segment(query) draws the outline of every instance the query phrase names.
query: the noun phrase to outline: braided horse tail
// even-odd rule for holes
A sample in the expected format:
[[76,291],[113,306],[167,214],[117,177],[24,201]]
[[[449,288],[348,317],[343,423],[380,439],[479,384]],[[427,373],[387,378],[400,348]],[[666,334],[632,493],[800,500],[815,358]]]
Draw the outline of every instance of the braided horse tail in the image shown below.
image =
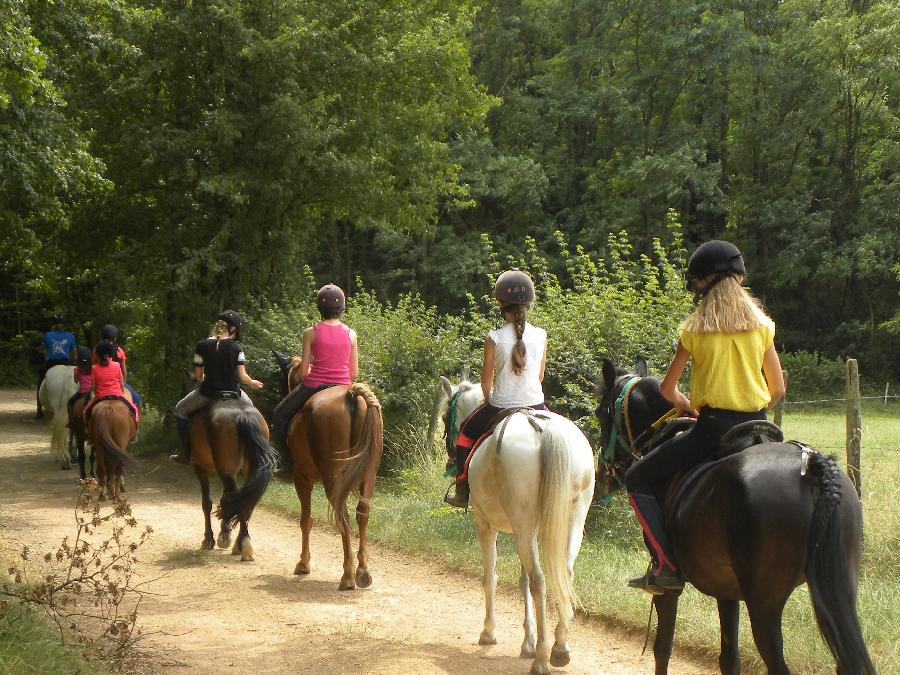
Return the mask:
[[[864,642],[856,610],[857,570],[851,570],[844,544],[844,527],[855,527],[853,522],[843,522],[841,509],[843,476],[834,459],[815,452],[810,458],[810,473],[818,490],[810,530],[806,571],[807,580],[818,625],[823,636],[838,665],[838,673],[872,675],[876,672]],[[861,544],[861,529],[856,533],[857,545]],[[854,562],[858,568],[858,558]]]
[[366,405],[366,410],[361,431],[354,445],[350,448],[348,457],[334,479],[330,499],[332,517],[339,527],[345,526],[347,501],[351,492],[359,487],[364,480],[374,480],[383,452],[383,422],[380,402],[368,386],[362,383],[352,384],[346,394],[351,412],[351,427],[358,410],[357,397],[362,398]]

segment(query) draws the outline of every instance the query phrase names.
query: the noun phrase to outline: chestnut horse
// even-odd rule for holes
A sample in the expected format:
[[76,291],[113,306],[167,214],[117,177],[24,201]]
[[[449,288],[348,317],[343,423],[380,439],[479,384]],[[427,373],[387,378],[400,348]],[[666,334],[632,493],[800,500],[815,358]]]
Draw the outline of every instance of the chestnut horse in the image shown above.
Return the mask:
[[124,470],[135,466],[137,461],[127,453],[127,447],[136,432],[136,425],[127,404],[118,399],[105,399],[97,402],[91,410],[90,420],[88,424],[88,436],[96,454],[97,477],[100,490],[99,500],[105,500],[107,489],[112,500],[119,499],[124,489]]
[[[272,479],[277,454],[268,442],[269,432],[268,426],[260,412],[251,404],[239,398],[227,398],[214,401],[194,417],[189,437],[192,461],[201,488],[205,527],[202,549],[211,551],[216,544],[223,549],[231,545],[231,528],[238,522],[240,526],[238,537],[231,551],[232,556],[240,554],[242,561],[252,561],[254,552],[248,529],[248,522],[255,506],[261,498]],[[223,484],[223,492],[216,515],[222,522],[218,540],[214,539],[211,521],[212,501],[210,495],[209,473],[218,473]],[[243,485],[238,489],[235,476],[240,472],[246,477]]]
[[[370,505],[383,450],[383,424],[380,402],[366,384],[356,383],[349,386],[335,386],[316,392],[292,419],[288,427],[287,444],[293,460],[293,480],[301,505],[302,555],[294,570],[295,574],[309,574],[310,568],[311,493],[315,483],[321,481],[342,537],[344,560],[339,590],[369,587],[372,581],[368,568],[368,552],[366,534]],[[358,567],[353,572],[351,537],[347,507],[350,491],[359,491],[356,515],[359,533]],[[274,353],[290,390],[299,385],[299,358]]]

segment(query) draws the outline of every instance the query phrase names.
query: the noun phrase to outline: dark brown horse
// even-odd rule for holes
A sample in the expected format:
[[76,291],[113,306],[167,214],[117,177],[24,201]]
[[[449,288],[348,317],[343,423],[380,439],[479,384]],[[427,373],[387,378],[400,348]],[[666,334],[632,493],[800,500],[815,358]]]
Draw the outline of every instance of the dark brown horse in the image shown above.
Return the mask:
[[[371,501],[383,450],[383,424],[380,402],[365,384],[357,383],[349,386],[335,386],[317,392],[292,419],[288,427],[287,444],[293,460],[293,479],[301,505],[302,552],[294,574],[309,574],[310,568],[311,493],[316,482],[322,482],[342,538],[344,559],[340,590],[369,587],[372,580],[367,566],[368,556],[366,533]],[[359,530],[358,564],[354,574],[347,502],[352,490],[358,490],[360,498],[356,510],[356,518]],[[292,389],[299,384],[297,368],[300,358],[289,359],[276,354],[276,358],[287,377],[287,386]]]
[[[240,524],[239,534],[231,551],[233,555],[241,554],[241,561],[252,561],[254,552],[248,529],[248,522],[255,506],[261,498],[272,479],[276,456],[275,450],[268,443],[269,431],[264,418],[254,406],[238,398],[215,401],[195,417],[190,433],[190,443],[192,462],[201,487],[205,528],[201,549],[212,550],[216,544],[223,549],[230,545],[232,528],[236,522]],[[211,521],[212,501],[210,496],[209,473],[218,473],[223,484],[223,492],[216,515],[222,522],[218,540],[214,539]],[[245,477],[243,485],[238,489],[235,477],[241,472]]]
[[[740,600],[747,605],[754,641],[770,674],[790,674],[783,655],[782,614],[787,599],[798,585],[807,582],[818,626],[837,663],[840,675],[869,675],[875,672],[862,636],[855,607],[862,540],[862,507],[852,484],[833,459],[796,443],[759,442],[741,451],[705,465],[705,471],[680,483],[677,474],[659,495],[668,524],[669,534],[682,573],[699,591],[717,599],[721,628],[720,670],[735,675],[741,670],[737,643]],[[622,474],[645,449],[644,441],[672,407],[660,392],[660,379],[647,376],[646,364],[641,358],[633,374],[604,359],[601,401],[597,411],[601,426],[602,463],[613,478]],[[655,644],[656,674],[666,673],[673,642],[679,591],[667,591],[653,598],[659,617]]]
[[[84,395],[78,395],[74,400],[69,408],[69,416],[68,425],[70,436],[69,442],[71,456],[71,445],[74,443],[78,452],[74,458],[79,463],[81,479],[87,477],[85,464],[87,459],[85,452],[85,444],[88,439],[88,431],[83,418],[84,402]],[[95,452],[92,446],[90,454],[90,476],[95,476]]]
[[[105,500],[107,491],[113,500],[119,499],[124,490],[124,469],[135,467],[136,461],[127,452],[127,448],[136,431],[136,425],[127,404],[123,401],[116,399],[103,399],[93,405],[88,426],[88,435],[96,455],[97,477],[100,489],[99,500]],[[85,472],[82,464],[82,477]]]

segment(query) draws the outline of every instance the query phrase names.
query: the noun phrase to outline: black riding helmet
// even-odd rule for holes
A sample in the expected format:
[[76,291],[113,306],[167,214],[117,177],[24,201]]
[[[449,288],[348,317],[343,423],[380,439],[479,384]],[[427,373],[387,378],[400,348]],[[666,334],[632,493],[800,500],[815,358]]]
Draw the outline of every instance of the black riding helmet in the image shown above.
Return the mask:
[[101,329],[100,334],[102,339],[112,341],[116,341],[119,333],[118,329],[115,325],[111,324],[105,324]]
[[495,298],[503,304],[527,304],[533,302],[535,298],[535,290],[531,278],[523,271],[514,268],[501,273],[495,284]]
[[697,283],[699,279],[715,275],[711,281],[703,290],[701,294],[708,292],[716,283],[729,276],[746,274],[742,253],[734,244],[721,240],[710,240],[700,245],[690,257],[686,274],[688,290],[695,292],[700,292]]
[[344,293],[339,287],[333,284],[327,284],[317,291],[316,304],[320,312],[344,312],[346,305],[346,301]]
[[54,326],[60,324],[65,324],[65,318],[60,314],[54,314],[51,319],[51,325]]
[[241,316],[235,310],[225,310],[217,316],[217,319],[225,322],[230,327],[234,329],[235,333],[235,339],[240,340],[242,326],[243,324]]
[[87,346],[83,345],[77,345],[77,361],[81,364],[90,364],[92,357],[92,353],[91,349]]

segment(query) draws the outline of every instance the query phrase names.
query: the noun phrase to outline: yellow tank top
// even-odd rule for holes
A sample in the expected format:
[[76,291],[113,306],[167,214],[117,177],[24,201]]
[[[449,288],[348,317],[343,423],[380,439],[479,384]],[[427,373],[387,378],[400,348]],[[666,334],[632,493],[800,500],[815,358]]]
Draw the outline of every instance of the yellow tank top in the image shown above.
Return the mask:
[[769,405],[770,397],[767,384],[762,372],[763,355],[774,340],[774,323],[765,322],[753,330],[733,333],[693,333],[682,331],[680,337],[681,343],[691,355],[691,404],[696,408],[703,406],[746,412],[755,412]]

